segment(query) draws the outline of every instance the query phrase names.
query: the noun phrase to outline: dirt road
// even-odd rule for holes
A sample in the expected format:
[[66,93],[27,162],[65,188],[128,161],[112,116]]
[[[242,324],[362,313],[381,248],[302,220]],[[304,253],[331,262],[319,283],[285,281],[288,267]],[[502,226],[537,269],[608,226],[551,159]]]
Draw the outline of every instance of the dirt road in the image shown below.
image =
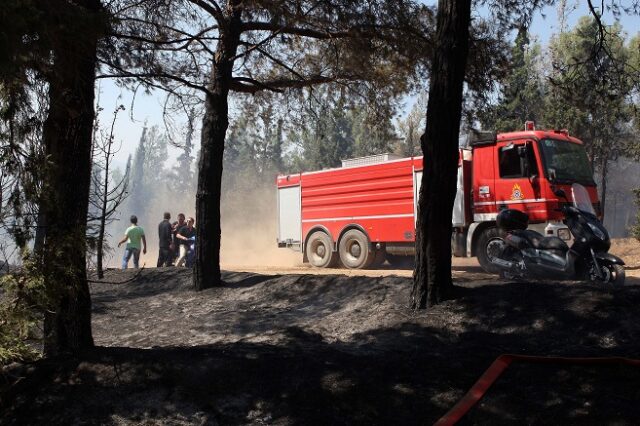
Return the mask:
[[[290,266],[248,265],[241,265],[225,264],[221,265],[223,270],[239,272],[248,272],[267,275],[307,274],[318,275],[342,275],[349,276],[384,277],[388,276],[411,277],[413,273],[413,268],[409,267],[398,269],[386,264],[381,267],[376,269],[356,270],[344,268],[318,268],[300,262],[300,263]],[[454,278],[482,279],[495,279],[496,277],[486,273],[480,268],[476,258],[453,258],[453,267],[452,269]]]
[[[287,261],[275,262],[273,255],[262,264],[257,263],[253,264],[222,263],[222,269],[237,272],[248,272],[267,275],[305,274],[320,275],[342,275],[349,276],[384,277],[388,276],[411,277],[413,273],[413,267],[398,269],[386,264],[377,269],[361,270],[353,270],[345,268],[316,268],[307,263],[302,263],[302,255],[288,251],[283,253],[283,258]],[[640,244],[632,239],[617,239],[612,242],[611,252],[626,261],[626,274],[630,277],[640,277]],[[496,276],[484,272],[478,263],[477,258],[454,258],[452,260],[452,270],[454,279],[465,280],[496,280]]]

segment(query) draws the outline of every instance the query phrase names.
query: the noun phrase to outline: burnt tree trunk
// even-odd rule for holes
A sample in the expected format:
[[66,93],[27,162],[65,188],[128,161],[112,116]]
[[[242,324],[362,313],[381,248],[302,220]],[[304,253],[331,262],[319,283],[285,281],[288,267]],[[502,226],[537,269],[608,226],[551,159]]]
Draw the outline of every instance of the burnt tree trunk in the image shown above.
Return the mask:
[[43,248],[43,269],[49,304],[44,320],[44,350],[46,355],[54,355],[62,353],[76,353],[93,346],[91,327],[91,303],[86,274],[86,226],[90,187],[92,134],[94,117],[94,89],[98,33],[97,29],[102,21],[100,1],[96,0],[85,0],[76,2],[58,1],[48,3],[55,30],[51,36],[52,46],[53,68],[49,77],[49,95],[50,107],[43,131],[43,139],[47,160],[41,208],[46,218],[46,235]]
[[220,258],[221,228],[221,219],[220,204],[222,188],[223,159],[225,138],[228,125],[228,97],[232,80],[233,65],[240,39],[241,23],[239,9],[232,4],[227,8],[229,15],[224,26],[221,25],[220,34],[211,74],[211,79],[205,101],[205,108],[201,136],[201,149],[198,170],[198,181],[196,197],[196,257],[194,275],[194,286],[197,291],[221,285]]
[[451,272],[451,253],[452,211],[455,198],[459,151],[458,144],[462,105],[463,87],[468,49],[471,0],[440,0],[438,4],[435,48],[432,64],[425,134],[421,136],[421,147],[424,155],[423,164],[424,168],[418,207],[418,218],[416,228],[416,267],[413,277],[413,285],[410,302],[413,309],[422,309],[440,302],[450,297],[453,287]]

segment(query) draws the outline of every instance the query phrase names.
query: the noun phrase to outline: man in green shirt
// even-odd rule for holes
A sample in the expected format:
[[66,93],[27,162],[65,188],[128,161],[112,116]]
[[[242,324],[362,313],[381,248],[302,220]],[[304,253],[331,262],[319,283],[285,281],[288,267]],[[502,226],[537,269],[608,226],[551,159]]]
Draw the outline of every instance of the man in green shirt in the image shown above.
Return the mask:
[[126,230],[123,239],[119,241],[118,246],[119,247],[126,242],[126,246],[122,261],[122,270],[127,269],[129,260],[133,255],[133,264],[135,269],[139,269],[139,262],[141,243],[142,240],[142,248],[143,254],[146,254],[146,240],[143,228],[137,225],[137,217],[133,214],[130,219],[132,225]]

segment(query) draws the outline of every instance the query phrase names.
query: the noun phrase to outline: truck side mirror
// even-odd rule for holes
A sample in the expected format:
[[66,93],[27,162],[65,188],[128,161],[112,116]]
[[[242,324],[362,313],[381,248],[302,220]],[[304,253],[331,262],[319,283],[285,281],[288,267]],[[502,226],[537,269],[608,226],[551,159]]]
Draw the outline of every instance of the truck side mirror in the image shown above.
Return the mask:
[[526,158],[526,147],[524,146],[518,146],[517,151],[520,158]]

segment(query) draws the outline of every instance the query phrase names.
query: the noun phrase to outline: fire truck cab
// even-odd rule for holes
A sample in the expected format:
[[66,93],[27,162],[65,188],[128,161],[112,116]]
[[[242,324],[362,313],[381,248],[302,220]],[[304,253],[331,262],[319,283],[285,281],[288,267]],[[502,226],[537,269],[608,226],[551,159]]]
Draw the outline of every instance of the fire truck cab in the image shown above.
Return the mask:
[[[398,158],[387,154],[343,161],[341,168],[277,176],[278,246],[302,251],[304,260],[318,267],[333,267],[340,261],[346,268],[366,268],[382,264],[386,259],[392,264],[414,254],[416,213],[423,168],[423,157]],[[562,188],[569,195],[571,183],[578,182],[587,188],[597,213],[599,209],[597,190],[588,157],[581,141],[569,135],[566,130],[536,130],[528,123],[525,131],[496,134],[477,134],[469,137],[468,147],[460,149],[457,189],[452,222],[452,248],[455,256],[466,257],[477,256],[481,266],[488,272],[497,272],[490,260],[503,243],[495,222],[498,212],[506,208],[522,210],[530,216],[530,227],[546,235],[554,235],[570,241],[571,235],[557,209],[564,200],[559,200],[552,190]]]

